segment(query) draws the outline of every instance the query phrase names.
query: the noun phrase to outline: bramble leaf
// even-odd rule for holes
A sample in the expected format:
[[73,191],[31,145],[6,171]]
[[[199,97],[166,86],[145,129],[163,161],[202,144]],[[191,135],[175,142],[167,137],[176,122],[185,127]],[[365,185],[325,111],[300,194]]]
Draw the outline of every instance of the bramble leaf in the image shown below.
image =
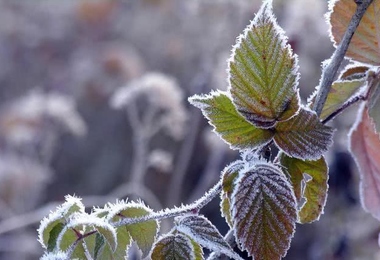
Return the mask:
[[[72,196],[67,195],[65,198],[66,201],[53,212],[49,214],[49,216],[44,218],[41,222],[38,231],[38,236],[39,236],[38,240],[45,249],[51,249],[52,244],[56,244],[56,237],[57,239],[55,232],[51,233],[54,228],[56,228],[55,231],[57,230],[57,225],[61,224],[64,225],[70,216],[74,213],[83,213],[85,209],[83,204],[79,198]],[[55,238],[51,238],[52,234]]]
[[345,80],[340,80],[336,81],[332,84],[331,89],[328,95],[322,111],[320,117],[322,120],[326,118],[335,111],[339,108],[347,101],[354,96],[365,83],[365,78],[361,79],[349,81]]
[[189,238],[192,244],[194,252],[195,260],[204,260],[203,250],[199,243],[198,243],[192,239],[190,238]]
[[363,104],[359,113],[355,124],[350,133],[350,150],[353,155],[358,166],[361,178],[360,187],[360,195],[363,208],[370,213],[376,218],[380,220],[380,145],[380,139],[379,134],[375,132],[371,119],[368,114],[368,110]]
[[266,1],[259,10],[251,24],[246,28],[243,34],[238,37],[237,44],[234,46],[228,68],[229,76],[229,90],[231,94],[233,102],[237,109],[248,121],[261,128],[271,128],[279,121],[287,120],[296,114],[299,108],[299,99],[297,86],[299,77],[297,59],[293,54],[282,29],[278,25],[272,11],[271,1]]
[[357,80],[364,79],[366,76],[367,72],[370,68],[370,67],[359,64],[353,63],[346,66],[341,74],[340,73],[339,79],[342,80],[349,80],[349,81],[353,80]]
[[220,206],[222,215],[225,219],[228,225],[229,225],[232,229],[233,225],[231,214],[231,196],[234,189],[234,182],[238,175],[239,170],[241,170],[244,166],[244,162],[240,160],[237,160],[224,168],[221,174],[222,176],[222,183],[221,202]]
[[[376,79],[375,77],[376,82],[374,82],[374,84],[371,88],[370,94],[368,102],[368,111],[369,115],[371,118],[375,128],[376,133],[380,133],[380,82],[378,74]],[[380,71],[376,72],[379,73]]]
[[300,159],[313,160],[319,159],[332,143],[332,136],[333,132],[332,128],[324,125],[320,122],[317,116],[313,111],[303,108],[296,116],[287,121],[278,123],[276,127],[276,132],[274,138],[276,145],[285,152],[288,156],[298,158]]
[[279,259],[285,255],[288,249],[295,230],[295,225],[297,218],[297,210],[296,199],[292,187],[280,169],[274,165],[264,162],[260,162],[250,168],[245,169],[239,172],[239,176],[232,198],[232,203],[233,207],[232,212],[235,236],[238,242],[244,250],[248,251],[249,255],[253,255],[255,259],[270,260]]
[[[145,258],[149,253],[155,240],[159,228],[159,224],[157,220],[150,220],[148,221],[142,222],[134,224],[131,224],[124,226],[133,240],[135,241],[139,248],[142,252]],[[145,216],[151,214],[153,211],[142,203],[139,203],[118,201],[117,203],[110,206],[110,210],[108,218],[113,221],[117,221],[126,218],[132,218]],[[128,243],[127,237],[124,237],[127,243]]]
[[[328,167],[324,157],[322,157],[316,161],[310,161],[297,159],[282,155],[281,158],[281,165],[286,168],[295,191],[296,199],[300,202],[303,196],[306,200],[306,201],[301,208],[298,214],[300,223],[310,223],[318,219],[323,212],[327,197],[328,185]],[[304,190],[301,189],[301,185],[304,186]],[[306,173],[307,178],[304,177]]]
[[[380,1],[373,1],[373,3],[369,6],[353,36],[346,54],[349,57],[357,61],[373,65],[380,65],[380,49],[379,45],[380,39],[379,31],[380,23]],[[355,12],[357,5],[354,0],[344,0],[332,1],[330,0],[329,10],[330,8],[329,17],[330,29],[333,43],[336,47],[341,41],[351,19]]]
[[152,253],[150,258],[157,260],[195,260],[194,250],[190,239],[186,236],[180,233],[175,234],[171,234],[165,235],[159,238],[158,241],[154,244]]
[[232,149],[241,149],[254,148],[266,144],[273,138],[273,131],[257,128],[246,120],[246,119],[237,112],[232,102],[225,92],[216,91],[209,94],[210,95],[200,96],[196,95],[189,98],[189,102],[193,105],[201,109],[204,116],[208,119],[210,124],[214,127],[214,130],[221,138],[223,140],[230,145]]
[[208,219],[203,216],[197,215],[187,215],[180,217],[176,218],[176,226],[177,230],[189,236],[195,241],[201,245],[215,252],[222,253],[232,258],[241,259],[232,249],[229,245],[224,239],[217,229]]
[[61,250],[67,250],[78,238],[79,234],[83,235],[85,231],[88,232],[97,231],[101,235],[102,235],[107,243],[106,244],[110,247],[112,251],[115,251],[117,244],[117,240],[116,231],[114,227],[108,223],[105,219],[96,217],[96,216],[86,214],[85,212],[81,214],[75,214],[70,218],[68,222],[62,230],[59,235],[57,239],[57,248]]

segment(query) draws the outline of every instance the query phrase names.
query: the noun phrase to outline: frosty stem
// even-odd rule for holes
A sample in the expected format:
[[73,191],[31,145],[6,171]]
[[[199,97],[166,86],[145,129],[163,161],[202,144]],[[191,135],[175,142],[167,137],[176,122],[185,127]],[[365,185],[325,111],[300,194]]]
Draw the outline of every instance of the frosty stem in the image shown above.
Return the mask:
[[357,3],[357,7],[356,11],[351,20],[340,44],[338,45],[329,62],[328,65],[323,68],[322,74],[316,99],[316,102],[314,103],[313,110],[315,110],[318,115],[320,115],[328,94],[337,72],[344,58],[344,57],[354,33],[366,11],[369,6],[374,0],[364,0]]

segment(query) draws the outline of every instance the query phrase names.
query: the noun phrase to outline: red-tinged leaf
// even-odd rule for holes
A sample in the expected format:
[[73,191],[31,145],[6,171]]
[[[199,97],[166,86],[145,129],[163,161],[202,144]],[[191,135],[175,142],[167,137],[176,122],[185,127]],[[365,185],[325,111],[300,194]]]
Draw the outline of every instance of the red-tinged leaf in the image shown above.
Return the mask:
[[368,104],[368,111],[369,115],[371,118],[377,133],[380,133],[380,70],[376,71],[378,72],[372,72],[370,73],[372,80],[371,85],[372,83]]
[[269,142],[273,136],[273,131],[264,129],[260,129],[248,122],[247,122],[245,118],[237,112],[232,102],[226,93],[219,91],[217,92],[213,92],[209,95],[203,96],[194,96],[189,98],[189,102],[193,105],[201,109],[204,116],[208,119],[210,124],[214,127],[214,130],[221,138],[223,140],[230,145],[232,149],[246,149],[261,146]]
[[279,121],[287,120],[296,114],[299,108],[299,99],[297,86],[299,77],[297,59],[287,42],[286,38],[283,31],[278,25],[272,10],[271,1],[265,1],[252,22],[239,37],[236,44],[233,49],[228,69],[229,75],[229,88],[234,104],[239,112],[250,122],[261,128],[271,128]]
[[285,155],[281,155],[281,165],[286,168],[295,191],[298,202],[300,202],[302,197],[307,201],[302,206],[298,214],[300,223],[310,223],[319,219],[319,218],[323,212],[327,197],[328,185],[328,167],[325,158],[323,157],[316,161],[310,161],[291,158]]
[[241,259],[232,249],[214,225],[206,218],[202,216],[198,215],[188,215],[182,217],[176,218],[176,224],[177,230],[189,236],[195,241],[201,245],[215,252],[222,253],[232,258],[237,259]]
[[366,75],[367,71],[371,68],[370,67],[356,64],[354,63],[355,64],[351,64],[345,67],[342,73],[340,74],[339,79],[342,80],[356,80],[363,79]]
[[172,234],[163,236],[154,244],[153,249],[151,256],[151,259],[158,260],[195,260],[194,248],[190,239],[186,236],[180,233]]
[[245,169],[239,173],[239,178],[232,196],[233,206],[232,212],[235,236],[239,245],[257,260],[275,260],[285,256],[288,249],[295,230],[295,225],[297,218],[297,210],[296,199],[292,188],[286,177],[278,167],[268,163],[260,162],[250,168]]
[[300,159],[313,160],[319,159],[332,143],[332,136],[333,132],[332,128],[324,125],[320,122],[315,112],[302,108],[299,113],[299,114],[287,121],[278,123],[275,130],[276,132],[274,138],[276,145],[285,152],[288,156],[298,158]]
[[358,115],[357,121],[350,134],[350,150],[353,155],[358,166],[361,178],[360,189],[361,202],[364,209],[370,213],[376,218],[380,220],[380,145],[380,136],[374,131],[374,127],[368,114],[368,110],[366,107],[362,107]]
[[[374,1],[368,8],[353,36],[346,54],[349,57],[357,61],[377,66],[380,65],[380,49],[379,45],[380,39],[379,29],[380,25],[380,1]],[[354,0],[340,0],[336,1],[330,1],[330,9],[329,18],[331,34],[334,45],[337,46],[341,41],[351,19],[355,12],[357,5]]]

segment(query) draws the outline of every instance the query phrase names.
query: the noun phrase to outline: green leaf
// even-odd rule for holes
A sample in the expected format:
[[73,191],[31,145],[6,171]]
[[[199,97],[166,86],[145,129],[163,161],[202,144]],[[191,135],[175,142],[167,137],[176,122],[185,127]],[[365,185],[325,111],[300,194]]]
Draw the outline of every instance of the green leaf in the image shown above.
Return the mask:
[[298,115],[287,121],[278,123],[276,127],[276,133],[274,137],[274,140],[277,146],[285,152],[288,156],[298,158],[300,159],[313,160],[319,159],[332,143],[332,136],[333,132],[332,128],[324,125],[320,122],[315,112],[302,108]]
[[287,120],[296,114],[299,108],[299,99],[297,86],[299,75],[298,71],[297,58],[293,55],[290,47],[287,43],[283,30],[279,27],[274,17],[270,1],[265,1],[252,22],[238,39],[229,62],[229,90],[231,94],[233,102],[239,112],[250,122],[261,128],[271,128],[279,121]]
[[48,245],[47,249],[48,251],[52,251],[55,249],[57,240],[59,234],[62,230],[64,228],[64,224],[59,221],[54,222],[56,223],[49,233]]
[[190,238],[190,240],[192,244],[194,252],[195,260],[204,260],[203,250],[202,248],[197,242]]
[[46,250],[49,246],[49,241],[53,242],[54,239],[50,239],[52,229],[56,227],[58,223],[66,224],[67,220],[72,214],[77,213],[83,213],[85,208],[83,204],[79,198],[69,195],[64,198],[67,200],[54,211],[50,213],[48,217],[46,217],[41,221],[40,226],[37,231],[39,236],[38,240]]
[[195,260],[194,249],[192,243],[188,237],[179,233],[175,234],[169,234],[161,237],[155,244],[152,252],[151,259],[158,260]]
[[[380,1],[373,1],[373,3],[369,6],[364,15],[350,42],[349,47],[347,51],[346,56],[360,62],[377,66],[380,65],[380,50],[379,46],[380,38],[379,30],[380,22]],[[330,23],[331,34],[335,47],[340,43],[352,17],[357,9],[357,4],[352,0],[339,0],[335,1],[330,1],[328,19]]]
[[215,252],[222,253],[232,258],[239,259],[241,258],[238,256],[224,239],[223,237],[217,229],[208,219],[203,216],[199,215],[185,215],[187,216],[177,217],[176,220],[176,226],[177,230],[187,235],[200,244],[205,247]]
[[245,120],[245,118],[238,113],[232,102],[225,92],[217,91],[204,96],[200,96],[196,95],[189,98],[189,102],[193,105],[201,109],[204,116],[208,119],[210,124],[214,127],[214,130],[226,143],[230,145],[232,149],[241,149],[254,148],[268,143],[273,138],[273,131],[257,128],[253,125]]
[[239,170],[241,170],[244,166],[244,162],[240,160],[238,160],[225,167],[221,174],[222,176],[222,186],[221,199],[221,203],[220,207],[222,216],[224,217],[228,225],[232,228],[233,226],[230,208],[231,198],[232,193],[234,188],[234,182],[238,175]]
[[332,85],[331,89],[328,95],[325,103],[320,117],[322,120],[325,119],[343,105],[347,101],[351,98],[357,93],[361,86],[363,86],[365,82],[364,77],[363,79],[353,80],[347,81],[349,80],[343,80],[335,81]]
[[[157,220],[151,220],[147,221],[134,224],[130,224],[123,227],[127,230],[133,241],[135,241],[137,245],[143,254],[143,258],[147,256],[149,253],[155,240],[159,228],[159,224]],[[128,202],[119,201],[119,202],[109,207],[111,210],[109,214],[108,218],[113,221],[118,221],[125,218],[132,218],[145,216],[151,214],[153,211],[141,203]],[[123,237],[128,244],[127,238],[128,237]]]
[[[293,185],[298,202],[300,202],[303,196],[306,200],[306,201],[299,211],[299,223],[310,223],[319,219],[323,211],[327,199],[328,185],[328,167],[325,158],[323,157],[316,161],[311,161],[301,160],[283,155],[281,158],[281,165],[285,167],[291,178],[292,185]],[[301,185],[305,187],[303,192],[301,192]]]
[[292,188],[281,169],[274,165],[264,162],[257,162],[256,164],[239,172],[239,177],[232,198],[232,212],[235,237],[240,246],[256,259],[269,260],[279,259],[285,255],[288,249],[295,230],[295,225],[297,218],[297,210],[296,199]]
[[93,215],[84,214],[76,214],[71,217],[65,227],[61,232],[58,237],[57,242],[57,246],[62,250],[66,250],[78,237],[74,231],[75,230],[81,234],[84,234],[85,231],[88,232],[96,231],[103,236],[108,245],[112,251],[115,251],[117,244],[116,232],[115,228],[111,225],[103,218],[99,218]]
[[379,76],[374,75],[374,81],[372,86],[371,87],[369,99],[368,104],[368,113],[372,120],[374,124],[375,129],[378,134],[380,133],[380,83]]

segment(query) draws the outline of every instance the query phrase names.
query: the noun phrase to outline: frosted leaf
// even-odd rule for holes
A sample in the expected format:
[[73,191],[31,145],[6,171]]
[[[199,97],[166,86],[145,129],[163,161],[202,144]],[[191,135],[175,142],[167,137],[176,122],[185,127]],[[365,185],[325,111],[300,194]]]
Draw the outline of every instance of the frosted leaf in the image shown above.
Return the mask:
[[290,177],[295,193],[297,199],[300,204],[301,198],[305,198],[306,202],[302,206],[298,214],[300,223],[310,223],[319,219],[323,212],[327,198],[328,186],[328,167],[325,158],[323,157],[316,161],[310,161],[291,158],[283,154],[280,159],[282,165],[286,170]]
[[271,1],[265,1],[260,9],[251,23],[238,38],[236,44],[233,48],[232,54],[229,64],[228,72],[229,90],[231,94],[233,102],[239,112],[249,121],[259,127],[266,128],[273,127],[277,121],[287,120],[296,114],[299,108],[299,99],[297,86],[299,77],[297,59],[293,54],[282,29],[278,25],[276,20],[273,14]]
[[276,127],[276,133],[274,137],[274,140],[277,146],[285,152],[288,156],[298,158],[300,159],[313,160],[319,159],[332,143],[332,136],[333,132],[332,128],[324,125],[320,122],[317,115],[312,111],[304,108],[300,110],[298,115],[287,121],[278,123]]
[[231,205],[231,196],[234,189],[234,182],[235,180],[238,176],[239,170],[241,170],[244,166],[244,161],[238,160],[226,166],[222,172],[222,183],[221,202],[220,206],[222,215],[225,219],[228,224],[231,228],[233,227],[233,223],[232,221],[230,203]]
[[189,237],[188,237],[190,240],[192,244],[195,258],[195,260],[204,260],[203,249],[200,245],[200,244],[195,241]]
[[232,249],[217,229],[208,219],[203,216],[197,215],[185,215],[187,216],[177,217],[176,220],[176,229],[192,238],[195,241],[201,245],[215,252],[222,253],[232,258],[237,259],[241,259]]
[[[379,49],[380,36],[378,32],[380,24],[380,1],[373,1],[366,11],[362,19],[351,40],[347,51],[346,56],[360,62],[380,66],[380,47]],[[357,5],[353,0],[337,0],[332,1],[330,0],[329,9],[328,20],[330,24],[330,34],[331,38],[334,43],[334,46],[338,46],[341,41],[351,19],[355,12]]]
[[[128,233],[131,237],[133,241],[135,241],[139,248],[142,252],[144,258],[148,255],[156,238],[159,228],[159,222],[156,220],[150,220],[148,221],[142,222],[123,226]],[[107,218],[111,221],[115,222],[123,219],[130,218],[140,217],[148,215],[153,213],[153,211],[142,203],[118,201],[116,204],[109,205],[110,210],[109,214]],[[123,229],[117,229],[120,230],[125,230]]]
[[80,198],[68,195],[65,198],[66,202],[59,206],[55,211],[50,213],[49,216],[41,220],[40,226],[37,231],[38,233],[38,240],[45,249],[49,248],[48,247],[50,237],[50,233],[55,226],[60,223],[65,225],[70,215],[76,212],[80,213],[84,213],[85,208]]
[[154,244],[152,253],[151,258],[155,260],[195,260],[194,249],[191,242],[189,238],[184,235],[180,233],[174,234],[168,234],[161,237],[157,240],[158,241]]
[[357,120],[350,133],[350,150],[359,169],[360,177],[360,196],[362,205],[365,210],[370,213],[380,221],[380,141],[379,134],[375,132],[372,121],[368,114],[368,109],[363,104],[358,114]]
[[240,246],[256,259],[271,260],[279,259],[285,255],[288,249],[295,230],[295,225],[297,218],[297,210],[296,199],[292,188],[285,176],[279,168],[272,164],[261,162],[252,167],[240,171],[232,197],[232,214],[234,225],[234,234]]
[[245,120],[245,118],[239,114],[227,94],[226,92],[216,91],[209,94],[210,95],[200,96],[196,95],[189,98],[189,102],[193,105],[201,109],[204,116],[208,119],[210,124],[214,127],[214,131],[228,144],[230,145],[232,149],[241,149],[254,148],[268,143],[273,138],[273,132],[269,130],[257,128],[253,125]]
[[379,73],[380,75],[380,70],[376,71],[378,72],[372,72],[372,70],[369,74],[371,78],[368,81],[373,80],[373,85],[371,86],[369,98],[368,103],[368,112],[377,133],[380,133],[380,78]]
[[365,79],[351,80],[350,81],[346,80],[342,80],[336,81],[332,84],[331,89],[328,95],[322,111],[320,117],[322,120],[327,118],[327,117],[338,109],[347,101],[360,91],[361,87],[365,84]]
[[70,245],[77,240],[78,236],[74,229],[83,235],[84,231],[89,232],[96,231],[103,236],[105,240],[113,251],[116,249],[117,243],[116,231],[114,227],[110,224],[103,218],[99,218],[93,215],[89,215],[84,213],[80,214],[73,214],[65,226],[60,233],[57,239],[57,247],[62,250],[67,250]]
[[370,68],[369,66],[365,66],[359,63],[357,63],[353,62],[355,63],[351,63],[344,68],[339,77],[340,80],[359,80],[365,78],[367,73]]

